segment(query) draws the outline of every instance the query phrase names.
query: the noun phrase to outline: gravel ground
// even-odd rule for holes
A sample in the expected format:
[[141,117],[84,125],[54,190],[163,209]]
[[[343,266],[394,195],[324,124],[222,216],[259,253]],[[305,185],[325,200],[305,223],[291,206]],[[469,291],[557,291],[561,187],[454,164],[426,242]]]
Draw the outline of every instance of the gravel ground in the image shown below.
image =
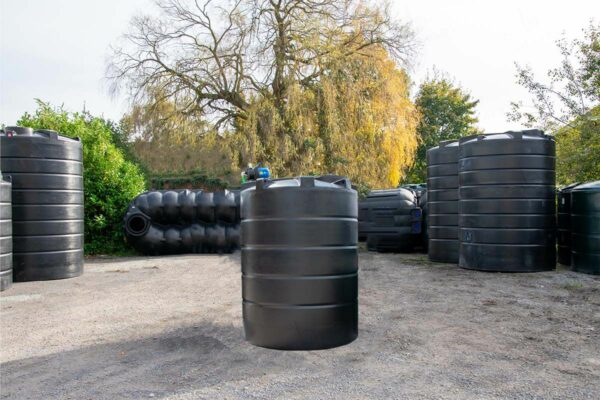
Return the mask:
[[1,399],[276,399],[396,399],[600,399],[600,278],[566,271],[529,274],[495,274],[462,270],[453,265],[429,263],[423,254],[393,254],[360,253],[360,337],[351,344],[336,349],[307,352],[285,352],[254,347],[243,340],[239,256],[196,255],[152,258],[116,258],[87,260],[84,276],[62,281],[22,283],[1,294],[0,355]]

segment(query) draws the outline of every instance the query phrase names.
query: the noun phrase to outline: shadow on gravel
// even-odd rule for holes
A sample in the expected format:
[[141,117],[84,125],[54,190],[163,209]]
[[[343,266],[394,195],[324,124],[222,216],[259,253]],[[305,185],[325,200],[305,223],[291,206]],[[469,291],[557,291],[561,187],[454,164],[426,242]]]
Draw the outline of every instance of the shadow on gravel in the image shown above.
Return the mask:
[[[284,367],[278,364],[288,357],[273,357],[273,351],[258,349],[244,342],[242,330],[238,328],[204,324],[200,326],[182,328],[156,336],[121,342],[101,344],[50,355],[8,362],[0,365],[1,374],[0,381],[2,399],[49,399],[56,398],[89,399],[160,398],[177,392],[197,389],[218,384],[222,382],[254,377]],[[297,352],[294,357],[304,358]]]
[[85,264],[96,265],[147,261],[151,261],[153,260],[157,262],[196,259],[200,260],[206,258],[222,257],[224,259],[231,260],[235,262],[239,262],[240,256],[240,251],[238,249],[232,253],[197,253],[177,254],[153,256],[136,255],[130,256],[86,256],[85,260]]

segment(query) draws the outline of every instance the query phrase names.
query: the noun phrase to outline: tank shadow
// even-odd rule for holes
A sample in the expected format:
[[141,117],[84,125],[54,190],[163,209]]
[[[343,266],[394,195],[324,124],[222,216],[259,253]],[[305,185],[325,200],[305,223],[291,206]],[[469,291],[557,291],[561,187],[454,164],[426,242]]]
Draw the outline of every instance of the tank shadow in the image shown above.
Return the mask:
[[113,343],[104,343],[53,354],[7,362],[0,365],[1,375],[2,399],[46,399],[59,398],[88,399],[121,399],[160,398],[178,393],[204,389],[225,382],[257,377],[304,358],[301,353],[286,353],[254,347],[244,341],[242,329],[231,326],[221,326],[209,323],[186,327],[164,333],[160,335]]

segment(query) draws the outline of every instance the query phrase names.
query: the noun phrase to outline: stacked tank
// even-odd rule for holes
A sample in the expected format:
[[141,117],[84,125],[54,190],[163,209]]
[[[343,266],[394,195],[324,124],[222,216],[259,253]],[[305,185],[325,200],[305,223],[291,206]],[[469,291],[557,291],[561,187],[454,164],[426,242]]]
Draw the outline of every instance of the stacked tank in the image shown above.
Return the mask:
[[421,230],[422,212],[418,205],[418,200],[414,191],[403,188],[384,190],[375,190],[370,192],[365,199],[359,202],[359,236],[362,240],[366,240],[368,249],[375,251],[410,251],[416,246],[421,238]]
[[84,220],[82,145],[79,140],[60,136],[57,132],[49,130],[36,130],[20,127],[8,127],[0,134],[1,148],[1,170],[12,178],[13,277],[15,281],[49,280],[74,277],[83,273]]
[[458,211],[458,162],[459,146],[457,141],[444,141],[427,151],[427,200],[428,204],[427,217],[428,249],[429,260],[437,262],[457,263],[459,256]]
[[123,220],[127,240],[139,252],[150,255],[217,252],[229,252],[239,246],[239,191],[208,192],[200,190],[185,190],[152,191],[141,194],[132,201]]
[[575,183],[565,187],[558,191],[557,200],[557,260],[560,264],[567,265],[571,265],[571,226],[570,222],[571,204],[571,196],[570,191],[579,184]]
[[579,185],[570,190],[571,200],[570,217],[571,215],[571,239],[572,269],[576,271],[592,274],[600,275],[600,180]]
[[13,263],[12,256],[12,220],[11,197],[11,183],[8,177],[4,177],[0,171],[0,292],[7,289],[12,285],[13,279],[13,272],[12,267]]
[[346,179],[330,182],[313,177],[257,181],[256,186],[242,191],[242,281],[243,315],[246,339],[254,345],[276,349],[305,350],[329,348],[349,343],[357,337],[358,322],[357,195]]
[[554,270],[556,262],[555,235],[556,207],[555,202],[555,140],[538,130],[529,130],[465,137],[460,140],[459,169],[459,199],[460,254],[459,265],[464,268],[490,271],[527,272]]

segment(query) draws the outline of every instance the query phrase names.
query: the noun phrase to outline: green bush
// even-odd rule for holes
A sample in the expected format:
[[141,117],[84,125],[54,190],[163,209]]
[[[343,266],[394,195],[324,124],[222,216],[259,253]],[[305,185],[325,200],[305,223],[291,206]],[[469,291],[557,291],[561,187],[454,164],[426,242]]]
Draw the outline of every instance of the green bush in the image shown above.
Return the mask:
[[112,254],[126,252],[127,248],[123,238],[122,227],[122,219],[130,201],[146,188],[146,179],[138,166],[126,158],[122,151],[115,144],[109,122],[85,113],[69,113],[60,108],[56,109],[45,103],[39,102],[39,106],[34,115],[25,113],[18,122],[18,125],[41,129],[51,129],[71,138],[79,137],[83,145],[85,219],[85,254]]

